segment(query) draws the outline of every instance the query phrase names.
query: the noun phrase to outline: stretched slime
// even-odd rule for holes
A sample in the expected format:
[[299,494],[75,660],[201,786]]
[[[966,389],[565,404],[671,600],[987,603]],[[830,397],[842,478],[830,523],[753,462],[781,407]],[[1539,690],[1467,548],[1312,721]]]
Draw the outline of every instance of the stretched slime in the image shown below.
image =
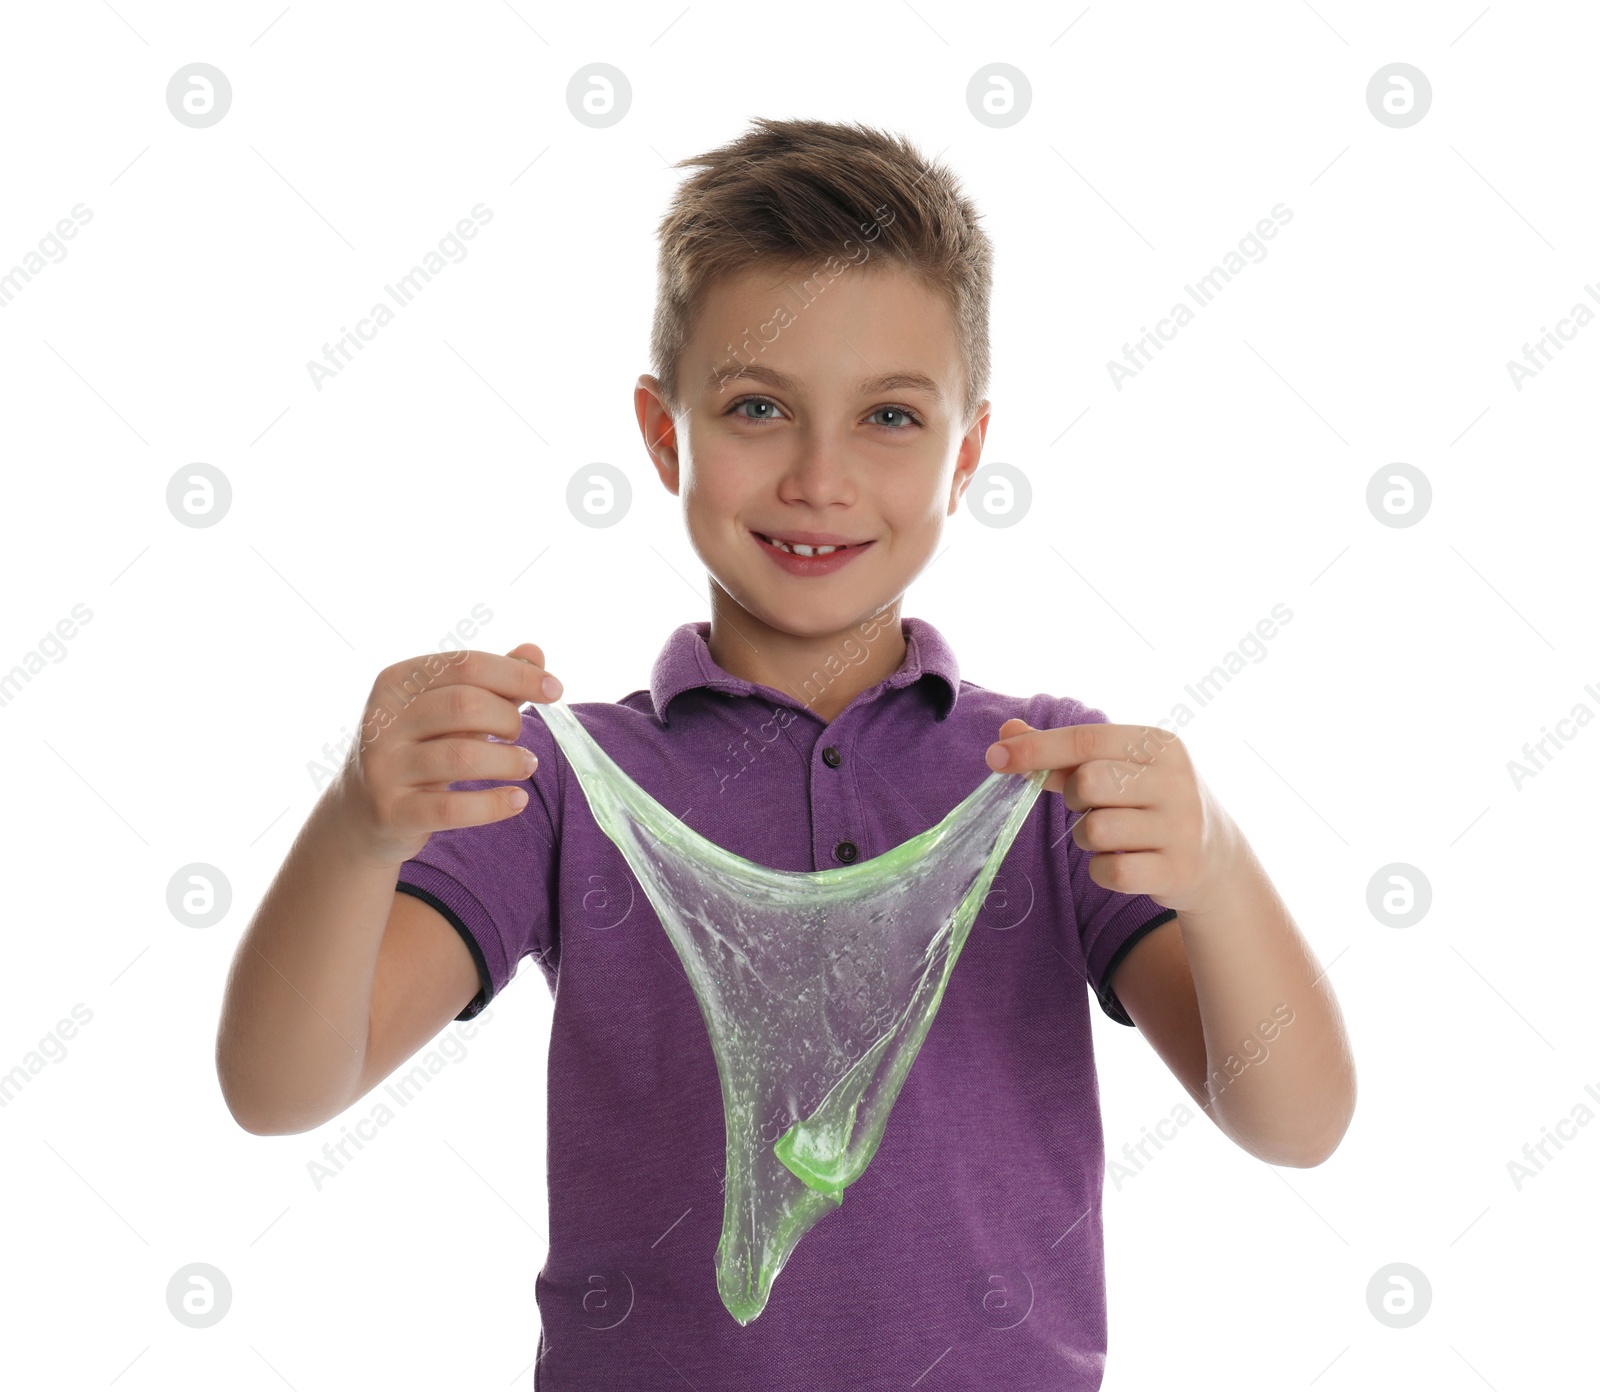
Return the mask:
[[746,1326],[761,1314],[777,1276],[806,1232],[843,1202],[843,1190],[863,1175],[883,1137],[889,1114],[938,1009],[955,962],[1001,862],[1041,790],[1048,771],[989,775],[937,825],[878,857],[853,865],[812,872],[782,871],[747,861],[691,830],[629,778],[585,729],[565,702],[533,703],[572,766],[597,824],[626,858],[675,949],[701,1008],[718,1070],[726,1130],[725,1207],[715,1266],[719,1297],[734,1319]]

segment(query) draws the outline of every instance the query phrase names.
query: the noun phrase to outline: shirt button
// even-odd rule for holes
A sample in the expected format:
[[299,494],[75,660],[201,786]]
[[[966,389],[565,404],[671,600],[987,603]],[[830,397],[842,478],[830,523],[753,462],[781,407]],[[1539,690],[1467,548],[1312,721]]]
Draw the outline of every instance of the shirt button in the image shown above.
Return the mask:
[[828,746],[822,750],[822,758],[829,767],[837,768],[842,761],[842,757],[836,747]]
[[852,863],[857,857],[858,851],[854,842],[845,840],[838,843],[834,850],[835,857],[845,863]]

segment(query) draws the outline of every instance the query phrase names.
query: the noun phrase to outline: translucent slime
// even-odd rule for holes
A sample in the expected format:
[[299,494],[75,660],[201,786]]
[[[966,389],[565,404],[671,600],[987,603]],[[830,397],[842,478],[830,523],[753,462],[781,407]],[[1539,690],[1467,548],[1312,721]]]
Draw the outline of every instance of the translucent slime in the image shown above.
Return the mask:
[[715,1267],[719,1296],[736,1321],[746,1326],[761,1314],[775,1279],[806,1231],[843,1203],[843,1190],[862,1175],[882,1140],[888,1116],[940,1004],[951,971],[1000,863],[1040,792],[1047,771],[990,774],[937,825],[871,861],[813,872],[782,871],[749,862],[694,832],[625,775],[562,702],[533,703],[575,771],[596,822],[622,853],[654,908],[685,970],[706,1024],[720,1079],[726,1130],[725,1208]]

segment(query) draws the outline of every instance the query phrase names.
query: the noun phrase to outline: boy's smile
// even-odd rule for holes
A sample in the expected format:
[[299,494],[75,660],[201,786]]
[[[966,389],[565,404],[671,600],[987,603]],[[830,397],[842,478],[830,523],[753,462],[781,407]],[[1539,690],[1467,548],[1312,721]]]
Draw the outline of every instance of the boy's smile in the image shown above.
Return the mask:
[[829,720],[856,694],[894,672],[906,653],[898,621],[903,592],[937,552],[945,518],[953,514],[978,464],[989,411],[984,401],[971,428],[963,430],[966,382],[952,311],[911,272],[881,259],[877,264],[851,265],[818,290],[805,284],[816,268],[751,271],[713,283],[704,298],[677,371],[684,414],[674,423],[653,375],[640,376],[634,397],[640,426],[664,485],[682,501],[688,535],[712,580],[712,625],[707,644],[717,665],[746,679],[789,691],[846,642],[861,648],[856,624],[878,614],[882,632],[865,661],[851,666],[812,707]]
[[860,555],[864,549],[875,544],[871,539],[858,542],[830,533],[786,531],[782,534],[768,534],[752,529],[752,533],[776,563],[792,574],[807,576],[831,574]]

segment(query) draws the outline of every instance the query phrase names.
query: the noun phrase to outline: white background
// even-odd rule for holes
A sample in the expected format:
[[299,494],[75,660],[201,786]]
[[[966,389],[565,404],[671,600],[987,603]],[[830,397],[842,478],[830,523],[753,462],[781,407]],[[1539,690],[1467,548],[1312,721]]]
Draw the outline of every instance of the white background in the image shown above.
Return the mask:
[[[705,577],[641,446],[631,404],[654,300],[654,229],[681,174],[671,162],[731,140],[755,114],[853,120],[899,131],[956,169],[995,242],[993,419],[985,456],[1027,473],[1034,505],[1015,528],[985,528],[964,510],[904,606],[949,636],[967,677],[1000,692],[1073,694],[1126,723],[1197,710],[1182,733],[1206,781],[1245,830],[1336,985],[1359,1059],[1360,1103],[1339,1152],[1313,1171],[1265,1167],[1199,1119],[1105,1200],[1110,1316],[1108,1387],[1537,1387],[1589,1367],[1599,1126],[1585,1126],[1519,1191],[1506,1165],[1599,1087],[1589,869],[1600,731],[1589,725],[1518,790],[1507,763],[1600,685],[1592,594],[1597,326],[1517,390],[1505,365],[1600,283],[1594,165],[1596,17],[1584,4],[963,5],[919,2],[805,12],[734,6],[29,6],[7,12],[0,274],[83,202],[94,217],[0,312],[7,534],[0,672],[22,662],[78,603],[94,618],[0,710],[7,805],[9,969],[0,975],[0,1073],[21,1066],[77,1004],[93,1018],[0,1109],[7,1217],[4,1360],[66,1387],[528,1386],[538,1342],[533,1280],[544,1255],[544,1074],[550,995],[530,963],[458,1051],[459,1058],[320,1189],[307,1167],[368,1105],[304,1136],[251,1137],[224,1109],[212,1055],[223,977],[239,936],[317,795],[309,764],[351,729],[382,666],[435,648],[479,604],[493,612],[474,647],[541,643],[574,702],[638,690],[672,626],[708,616]],[[1109,1153],[1186,1099],[1140,1035],[1095,1015]],[[305,367],[481,200],[494,220],[350,366],[318,392]],[[1137,378],[1117,390],[1105,365],[1282,201],[1293,221]],[[582,527],[566,509],[567,480],[597,460],[628,474],[634,508],[611,530]],[[191,1261],[224,1271],[234,1304],[220,1325],[191,1331],[167,1313],[167,1281]],[[234,92],[225,120],[192,130],[167,112],[168,78],[195,60],[222,68]],[[231,481],[232,510],[215,528],[182,527],[166,508],[168,480],[201,460]],[[580,125],[565,104],[571,74],[600,61],[628,75],[633,107],[608,129]],[[1392,1330],[1368,1311],[1367,1282],[1391,1261],[1425,1272],[1433,1304],[1419,1324]],[[1033,89],[1025,119],[992,129],[968,111],[967,82],[991,61],[1020,67]],[[217,866],[234,896],[222,922],[197,931],[167,909],[168,880],[194,861]],[[1368,911],[1368,881],[1392,861],[1420,869],[1434,896],[1422,922],[1396,930]],[[1366,506],[1368,480],[1399,461],[1428,477],[1433,505],[1412,527],[1384,526]],[[1432,107],[1400,130],[1368,112],[1367,80],[1395,60],[1428,74]],[[1294,618],[1204,710],[1184,694],[1281,602]]]

